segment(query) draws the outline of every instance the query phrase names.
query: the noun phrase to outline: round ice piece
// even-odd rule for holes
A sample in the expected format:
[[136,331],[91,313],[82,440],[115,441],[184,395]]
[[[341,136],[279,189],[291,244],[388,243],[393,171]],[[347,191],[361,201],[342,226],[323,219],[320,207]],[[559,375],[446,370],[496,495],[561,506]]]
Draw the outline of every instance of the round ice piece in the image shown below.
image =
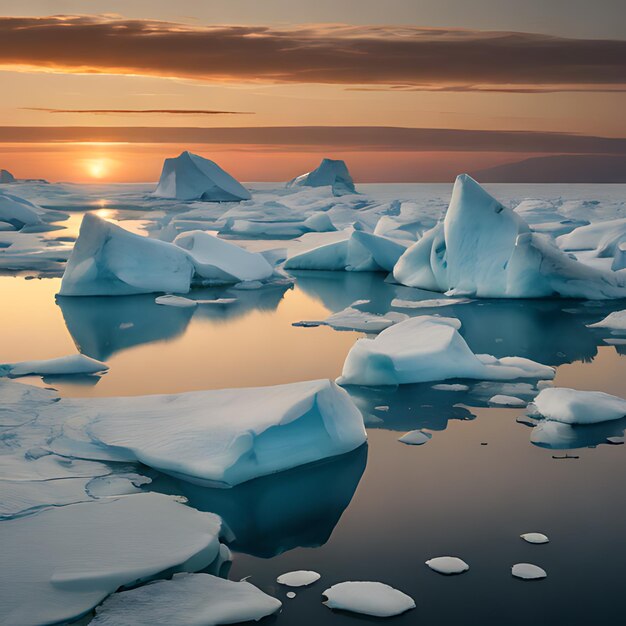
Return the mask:
[[536,580],[545,578],[548,574],[543,569],[535,565],[527,563],[517,563],[512,568],[512,575],[515,577],[526,580]]
[[549,543],[549,539],[545,534],[532,532],[534,533],[526,533],[519,536],[528,543],[537,544]]
[[432,434],[425,432],[421,430],[413,430],[400,437],[398,441],[410,445],[421,445],[427,442],[432,438]]
[[401,614],[416,607],[415,602],[411,597],[388,585],[379,582],[357,581],[347,581],[332,586],[323,593],[326,598],[323,604],[332,609],[339,609],[379,617],[389,617]]
[[277,583],[292,587],[298,587],[307,586],[312,584],[321,578],[321,575],[314,571],[300,570],[290,572],[280,575],[277,579]]
[[287,598],[292,599],[296,597],[296,594],[297,593],[289,591],[291,592],[287,592],[286,595]]
[[429,568],[441,574],[448,575],[460,574],[468,570],[470,566],[461,559],[457,557],[445,556],[439,557],[433,558],[425,562]]

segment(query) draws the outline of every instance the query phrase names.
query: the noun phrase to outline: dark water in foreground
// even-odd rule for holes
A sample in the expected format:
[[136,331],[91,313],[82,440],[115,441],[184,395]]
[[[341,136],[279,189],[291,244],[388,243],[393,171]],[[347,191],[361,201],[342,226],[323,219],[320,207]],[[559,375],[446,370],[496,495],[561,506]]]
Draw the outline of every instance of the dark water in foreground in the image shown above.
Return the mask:
[[[204,489],[161,476],[150,487],[187,496],[192,507],[221,514],[236,535],[231,579],[245,578],[284,601],[283,612],[263,623],[304,626],[379,621],[330,611],[319,602],[322,590],[342,580],[379,580],[414,596],[418,609],[390,621],[395,624],[503,626],[529,625],[620,625],[626,623],[626,609],[622,603],[626,561],[625,446],[607,444],[606,436],[623,434],[625,423],[575,428],[574,450],[541,448],[530,443],[531,428],[515,421],[524,410],[489,408],[486,401],[500,389],[471,382],[469,392],[435,391],[430,383],[393,389],[349,389],[369,424],[369,445],[341,458],[257,480],[229,490]],[[290,326],[301,319],[321,319],[359,299],[371,299],[368,311],[387,312],[392,298],[416,298],[417,291],[384,283],[383,277],[370,274],[300,273],[295,288],[238,293],[239,302],[229,307],[199,307],[193,311],[155,306],[154,297],[53,299],[59,281],[0,277],[4,323],[0,329],[3,362],[59,356],[79,349],[90,356],[107,360],[112,370],[97,383],[37,379],[24,381],[57,387],[65,396],[129,395],[272,384],[339,375],[346,353],[360,334]],[[460,317],[465,338],[476,353],[524,356],[559,368],[555,384],[624,395],[626,359],[603,340],[611,334],[586,328],[625,303],[595,305],[569,301],[483,301],[435,310],[421,309],[410,314],[438,313]],[[290,600],[274,581],[279,574],[295,569],[312,569],[322,573],[322,579]],[[423,561],[441,555],[457,555],[469,563],[470,571],[458,577],[443,577],[429,570]],[[549,572],[544,581],[525,582],[512,578],[509,569],[515,562],[533,562]],[[434,435],[425,446],[413,447],[397,443],[399,435],[416,428],[428,428]],[[547,533],[551,541],[546,545],[528,545],[518,537],[523,532]],[[224,291],[210,290],[207,295],[224,295]],[[566,452],[579,458],[559,459]]]

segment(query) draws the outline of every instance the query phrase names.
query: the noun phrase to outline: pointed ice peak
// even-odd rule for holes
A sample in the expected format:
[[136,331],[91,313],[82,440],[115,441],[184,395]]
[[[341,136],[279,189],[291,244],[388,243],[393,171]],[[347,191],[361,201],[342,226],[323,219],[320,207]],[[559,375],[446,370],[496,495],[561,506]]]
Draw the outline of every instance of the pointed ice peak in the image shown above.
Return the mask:
[[347,167],[344,161],[327,158],[323,158],[317,169],[299,176],[287,183],[287,187],[293,187],[302,186],[311,187],[332,186],[334,195],[339,195],[351,193],[355,193],[354,183]]

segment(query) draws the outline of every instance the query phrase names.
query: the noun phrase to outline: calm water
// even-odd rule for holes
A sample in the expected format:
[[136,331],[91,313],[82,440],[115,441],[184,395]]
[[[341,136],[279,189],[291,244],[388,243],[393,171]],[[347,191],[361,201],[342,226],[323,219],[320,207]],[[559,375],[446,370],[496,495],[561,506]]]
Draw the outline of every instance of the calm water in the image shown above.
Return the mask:
[[[530,428],[515,421],[524,410],[488,408],[486,401],[500,389],[472,381],[469,392],[435,391],[430,383],[393,389],[348,389],[364,414],[369,428],[369,445],[341,458],[254,481],[229,490],[204,489],[158,475],[150,488],[186,495],[194,508],[220,513],[236,534],[231,579],[245,578],[284,601],[283,613],[264,622],[288,626],[318,626],[371,621],[366,618],[328,611],[320,602],[320,594],[327,586],[345,580],[381,580],[414,596],[418,609],[391,621],[397,624],[504,626],[525,625],[616,625],[626,623],[626,611],[622,603],[626,564],[624,480],[626,473],[626,447],[606,444],[606,436],[623,434],[624,423],[576,428],[574,459],[553,459],[568,451],[541,448],[530,443]],[[361,334],[290,325],[302,319],[321,319],[361,298],[372,300],[367,310],[386,313],[393,297],[415,297],[417,291],[384,283],[384,277],[372,274],[300,273],[294,287],[237,293],[236,305],[205,305],[193,310],[156,306],[152,295],[121,298],[55,298],[60,280],[0,277],[2,300],[1,361],[50,358],[79,351],[109,363],[111,370],[99,380],[24,379],[32,384],[52,385],[68,396],[112,396],[274,384],[339,375],[348,349]],[[559,368],[555,384],[624,395],[625,358],[603,339],[611,336],[585,327],[625,303],[600,304],[565,301],[482,301],[438,310],[462,320],[462,332],[474,352],[524,356]],[[277,575],[293,569],[315,569],[323,579],[290,601],[274,582]],[[457,554],[471,565],[470,572],[458,577],[441,577],[424,566],[428,557]],[[510,566],[517,562],[532,562],[548,570],[548,579],[529,583],[511,578]],[[433,434],[432,441],[421,447],[404,446],[396,440],[407,430],[427,427]],[[518,535],[533,531],[548,533],[551,543],[539,547],[524,543]],[[225,289],[202,292],[202,297],[227,297],[233,293]]]

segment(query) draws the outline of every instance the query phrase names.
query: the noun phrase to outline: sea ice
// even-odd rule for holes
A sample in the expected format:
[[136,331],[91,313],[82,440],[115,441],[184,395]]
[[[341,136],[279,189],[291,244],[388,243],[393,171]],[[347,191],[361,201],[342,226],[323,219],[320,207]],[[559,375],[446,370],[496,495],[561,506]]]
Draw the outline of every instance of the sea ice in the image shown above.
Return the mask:
[[602,320],[592,324],[586,325],[590,328],[605,328],[617,330],[626,330],[626,310],[621,310],[619,311],[615,311],[611,313]]
[[38,225],[42,223],[40,212],[32,203],[15,195],[0,191],[0,222],[5,222],[10,224],[19,230],[26,226]]
[[180,308],[192,308],[198,305],[197,301],[183,296],[179,296],[170,294],[166,294],[155,298],[155,303],[160,305],[169,306]]
[[543,544],[549,542],[549,538],[545,534],[533,532],[534,533],[526,533],[519,536],[525,541],[532,544]]
[[339,384],[370,385],[394,385],[443,380],[453,378],[468,378],[486,380],[508,380],[520,378],[550,379],[554,377],[554,369],[521,357],[505,357],[498,359],[490,355],[475,355],[457,330],[462,326],[458,319],[433,316],[418,316],[398,323],[382,331],[375,339],[360,338],[351,349],[344,364],[342,375],[338,380]]
[[344,161],[324,158],[316,169],[310,172],[301,175],[293,179],[287,183],[287,187],[312,187],[331,186],[335,195],[350,194],[355,193],[355,187],[352,178]]
[[327,379],[259,388],[214,390],[167,395],[88,399],[63,399],[48,410],[65,419],[61,435],[50,442],[51,449],[63,454],[96,460],[136,461],[181,478],[222,487],[229,487],[254,478],[345,453],[360,446],[366,439],[362,416],[345,391]]
[[522,399],[512,396],[499,394],[494,396],[489,399],[489,404],[494,405],[509,407],[525,407],[527,403]]
[[447,384],[444,383],[440,384],[432,385],[432,389],[436,390],[447,391],[456,391],[463,392],[469,390],[469,386],[462,384]]
[[546,578],[547,574],[543,569],[535,565],[527,563],[518,563],[513,566],[511,571],[513,576],[519,578],[526,580],[536,580]]
[[336,330],[355,331],[370,333],[377,333],[407,318],[407,316],[402,314],[391,312],[384,315],[374,314],[349,307],[331,315],[323,321],[307,321],[301,322],[297,325],[310,326],[318,326],[323,325],[328,326]]
[[348,581],[334,585],[322,593],[327,599],[323,602],[328,608],[344,610],[376,617],[390,617],[401,614],[416,607],[415,602],[410,596],[384,583],[363,581]]
[[451,200],[444,221],[426,233],[401,256],[393,271],[395,279],[401,284],[433,291],[440,291],[453,295],[502,298],[561,297],[596,299],[626,298],[626,275],[585,265],[572,258],[558,248],[548,235],[533,233],[520,215],[502,205],[469,176],[464,174],[456,178]]
[[96,617],[89,623],[93,626],[195,626],[214,626],[259,620],[278,611],[282,605],[280,601],[266,594],[250,583],[245,581],[235,582],[204,573],[193,574],[179,573],[170,580],[156,581],[132,590],[114,594],[108,598],[96,610]]
[[441,574],[448,575],[460,574],[468,570],[469,570],[469,565],[461,559],[457,557],[445,556],[437,557],[427,560],[425,563],[429,568]]
[[407,433],[397,440],[401,442],[410,445],[422,445],[428,442],[432,438],[432,434],[429,433],[422,430],[414,430]]
[[301,570],[299,571],[292,571],[278,576],[277,581],[279,583],[291,587],[298,587],[309,586],[321,578],[320,574],[314,571]]
[[456,298],[434,299],[420,300],[416,301],[394,298],[391,303],[391,306],[397,308],[432,308],[469,303],[473,301],[466,298]]
[[618,247],[621,242],[626,240],[626,218],[620,218],[620,219],[596,222],[588,225],[581,226],[575,229],[570,233],[559,236],[556,241],[560,248],[567,251],[573,251],[594,250],[595,256],[602,257],[614,257]]
[[250,199],[252,195],[237,180],[212,161],[184,150],[178,157],[165,159],[158,186],[154,192],[154,196],[182,200],[192,200],[197,199],[205,201],[224,202],[237,202]]
[[82,354],[77,354],[52,359],[27,361],[9,364],[0,365],[0,376],[4,370],[8,376],[15,377],[34,375],[48,376],[49,375],[80,375],[101,373],[109,369],[107,364],[89,357]]
[[207,232],[195,230],[183,233],[177,236],[174,241],[175,245],[187,251],[193,262],[197,276],[204,282],[217,283],[238,283],[244,281],[261,281],[270,277],[273,273],[273,268],[262,254],[249,251],[231,242],[220,238]]
[[569,424],[590,424],[619,419],[626,416],[626,400],[603,392],[578,390],[565,388],[547,388],[540,391],[534,400],[534,405],[541,415],[547,419]]
[[131,233],[88,212],[83,218],[79,235],[66,267],[59,294],[65,296],[122,295],[157,292],[187,293],[190,288],[190,282],[194,272],[194,266],[187,252],[181,248],[172,244]]
[[121,586],[143,581],[164,571],[198,570],[207,567],[219,557],[220,547],[221,520],[218,516],[197,511],[168,496],[152,493],[102,499],[44,510],[29,516],[0,522],[0,542],[3,547],[3,561],[12,566],[0,569],[0,601],[4,623],[13,626],[26,626],[71,621],[88,611]]

